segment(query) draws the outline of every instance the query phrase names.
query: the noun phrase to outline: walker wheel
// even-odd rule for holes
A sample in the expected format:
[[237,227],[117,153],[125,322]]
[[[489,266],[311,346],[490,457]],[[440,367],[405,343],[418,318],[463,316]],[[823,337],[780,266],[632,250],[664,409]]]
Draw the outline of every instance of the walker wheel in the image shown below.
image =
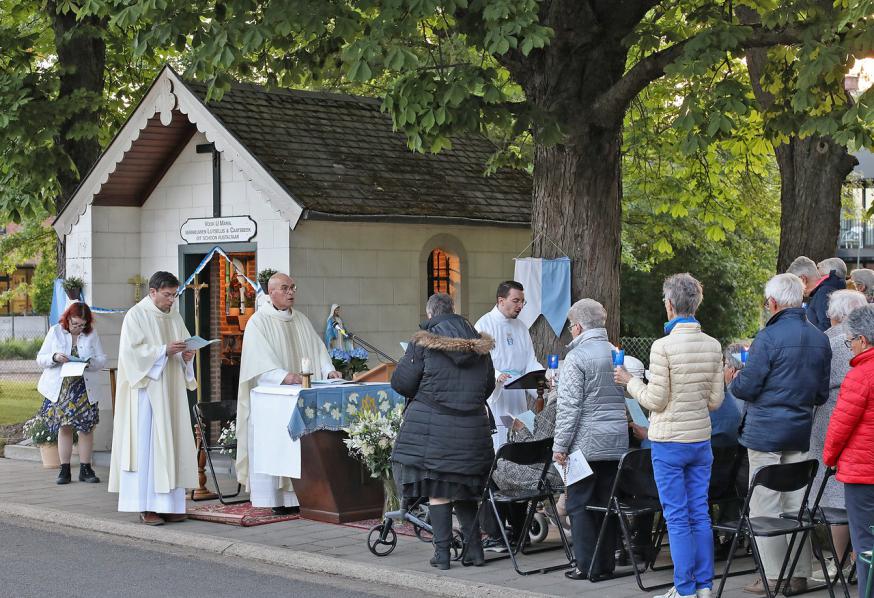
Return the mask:
[[367,538],[367,544],[370,552],[376,556],[381,557],[386,556],[393,551],[397,544],[397,536],[394,530],[390,526],[385,536],[385,540],[382,539],[385,523],[380,523],[371,528]]
[[464,540],[463,535],[458,528],[453,528],[451,548],[452,556],[450,560],[457,561],[461,558],[464,544]]
[[531,544],[537,543],[543,541],[547,537],[549,530],[548,520],[545,514],[538,512],[534,514],[529,531],[529,540]]
[[423,527],[413,524],[414,532],[417,538],[421,541],[427,543],[431,543],[433,539],[433,535],[430,531]]

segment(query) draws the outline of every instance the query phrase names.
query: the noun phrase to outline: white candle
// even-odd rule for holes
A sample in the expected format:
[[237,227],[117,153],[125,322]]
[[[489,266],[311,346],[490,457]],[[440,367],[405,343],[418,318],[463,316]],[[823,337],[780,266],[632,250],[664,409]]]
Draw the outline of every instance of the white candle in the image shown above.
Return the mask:
[[302,373],[307,374],[312,374],[312,366],[310,358],[302,358]]

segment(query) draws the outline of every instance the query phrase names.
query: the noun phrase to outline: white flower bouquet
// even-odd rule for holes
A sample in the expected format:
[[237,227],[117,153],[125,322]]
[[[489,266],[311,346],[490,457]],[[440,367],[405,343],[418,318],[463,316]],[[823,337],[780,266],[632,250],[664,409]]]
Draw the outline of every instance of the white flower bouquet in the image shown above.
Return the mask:
[[399,405],[383,414],[376,410],[361,409],[350,426],[343,429],[349,437],[344,442],[351,456],[366,465],[372,477],[377,478],[391,478],[391,454],[393,446],[401,425],[403,407]]
[[220,453],[230,455],[232,459],[236,459],[236,444],[237,440],[236,435],[236,421],[232,420],[223,426],[219,435],[218,444],[222,447],[219,451]]

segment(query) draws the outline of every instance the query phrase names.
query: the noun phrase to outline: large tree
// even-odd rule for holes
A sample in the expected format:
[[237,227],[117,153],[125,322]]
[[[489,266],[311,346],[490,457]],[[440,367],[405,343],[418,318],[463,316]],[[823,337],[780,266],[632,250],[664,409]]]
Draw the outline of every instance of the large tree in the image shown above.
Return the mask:
[[[211,81],[218,96],[233,76],[255,76],[284,85],[302,84],[327,67],[340,64],[351,81],[367,81],[378,76],[389,84],[384,104],[414,149],[438,150],[449,145],[453,134],[482,131],[511,117],[515,133],[533,138],[534,189],[532,205],[535,256],[553,257],[559,244],[573,259],[573,296],[598,298],[608,308],[612,333],[618,330],[621,207],[620,152],[623,120],[630,103],[669,67],[695,75],[751,48],[815,42],[824,29],[808,18],[809,1],[748,0],[745,4],[763,16],[779,12],[780,19],[765,18],[762,25],[741,25],[729,4],[692,0],[665,3],[657,0],[327,0],[317,3],[300,0],[226,0],[191,3],[134,2],[111,17],[123,25],[142,20],[160,24],[139,33],[139,49],[186,43],[192,55],[189,75]],[[831,30],[844,36],[834,42],[856,52],[851,43],[866,36],[870,1],[845,0]],[[700,120],[726,119],[730,104]],[[717,129],[731,131],[733,124],[717,120]],[[549,346],[547,334],[541,334],[541,348]],[[700,118],[689,103],[690,119]],[[838,123],[850,130],[858,123]],[[519,88],[525,97],[515,102]]]

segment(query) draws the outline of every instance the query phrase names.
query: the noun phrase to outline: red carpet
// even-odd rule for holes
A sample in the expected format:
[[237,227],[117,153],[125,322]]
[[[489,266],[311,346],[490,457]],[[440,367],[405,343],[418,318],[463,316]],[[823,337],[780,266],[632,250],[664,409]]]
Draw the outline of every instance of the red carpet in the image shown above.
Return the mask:
[[245,527],[249,527],[299,519],[300,515],[274,515],[271,508],[260,508],[252,507],[250,502],[231,505],[223,505],[219,503],[209,504],[198,504],[189,502],[187,508],[188,517],[192,519]]

